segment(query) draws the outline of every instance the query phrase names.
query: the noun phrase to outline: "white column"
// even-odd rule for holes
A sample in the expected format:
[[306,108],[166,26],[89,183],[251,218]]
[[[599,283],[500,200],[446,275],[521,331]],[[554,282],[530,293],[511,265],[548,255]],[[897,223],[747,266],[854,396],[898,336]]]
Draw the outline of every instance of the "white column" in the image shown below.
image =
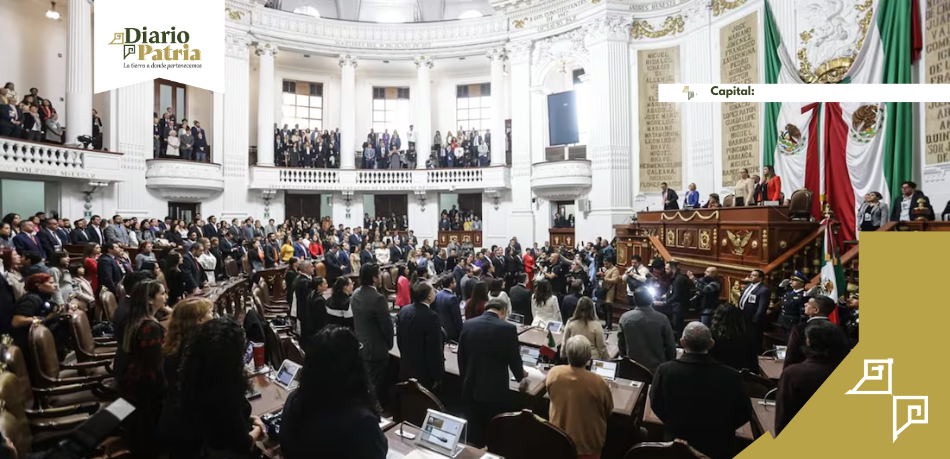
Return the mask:
[[357,149],[355,130],[356,126],[356,110],[355,79],[357,64],[356,56],[346,55],[340,55],[339,64],[342,70],[341,95],[341,142],[340,149],[341,153],[340,164],[341,169],[355,169],[355,153]]
[[274,166],[274,125],[275,111],[274,60],[277,50],[277,46],[269,43],[258,43],[256,47],[256,53],[260,58],[259,66],[258,109],[257,165]]
[[577,226],[576,236],[578,240],[590,241],[599,236],[612,237],[614,224],[620,224],[632,214],[631,164],[638,164],[638,154],[632,154],[631,131],[631,98],[629,34],[632,21],[629,15],[608,14],[595,20],[587,29],[587,45],[591,55],[594,90],[592,105],[599,114],[598,123],[594,122],[587,155],[592,164],[592,187],[589,197],[593,208],[587,219],[586,224]]
[[205,127],[207,135],[207,139],[210,146],[211,158],[212,162],[221,164],[224,156],[225,120],[225,96],[223,92],[219,91],[213,93],[212,120],[211,129],[209,130]]
[[[532,202],[532,192],[530,182],[532,164],[531,153],[531,121],[532,117],[530,101],[530,57],[533,44],[529,41],[510,43],[508,52],[511,64],[511,87],[512,145],[511,194],[512,200],[510,217],[507,226],[507,234],[517,237],[523,248],[530,247],[534,240],[534,220]],[[485,225],[492,225],[487,220]]]
[[417,169],[425,169],[426,161],[430,155],[432,134],[431,129],[431,70],[434,64],[431,58],[426,56],[419,56],[414,59],[417,69],[417,81],[416,90],[413,96],[415,100],[414,120],[414,130],[416,134]]
[[154,83],[150,80],[113,90],[112,93],[116,100],[116,150],[123,153],[119,164],[124,178],[124,182],[117,182],[115,187],[117,200],[116,207],[117,212],[127,218],[134,216],[143,217],[148,216],[151,200],[144,185],[146,176],[146,160],[153,158],[152,116],[154,101]]
[[[250,41],[246,34],[226,34],[225,84],[222,113],[222,135],[217,137],[218,147],[214,155],[222,165],[225,181],[223,218],[246,218],[250,213],[249,199],[251,195],[260,197],[260,193],[249,193],[247,182],[248,171],[250,99],[246,96],[250,91],[250,75],[248,49]],[[273,135],[268,128],[266,139]]]
[[91,0],[73,0],[68,2],[68,37],[67,66],[65,138],[65,144],[76,144],[78,136],[91,136],[92,132],[93,89],[92,70],[92,35]]
[[492,137],[491,146],[491,166],[500,166],[506,164],[505,145],[505,82],[504,67],[507,61],[507,53],[502,49],[493,49],[486,54],[491,61],[491,100],[492,108],[491,131]]

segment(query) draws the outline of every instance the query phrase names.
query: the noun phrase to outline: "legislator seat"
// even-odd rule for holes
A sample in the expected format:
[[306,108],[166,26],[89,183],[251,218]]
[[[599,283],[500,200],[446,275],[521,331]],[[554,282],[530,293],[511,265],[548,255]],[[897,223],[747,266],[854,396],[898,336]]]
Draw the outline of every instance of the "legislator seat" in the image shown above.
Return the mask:
[[225,272],[228,278],[233,278],[238,276],[239,272],[237,263],[234,259],[229,257],[225,262]]
[[730,194],[723,199],[722,206],[725,207],[734,207],[735,205],[735,195],[731,194]]
[[406,422],[421,427],[429,409],[441,412],[446,412],[445,407],[437,397],[419,383],[414,377],[406,381],[400,382],[395,387],[395,407],[393,420],[397,423],[402,422]]
[[107,371],[94,375],[79,375],[80,370],[86,372],[107,366],[111,361],[104,360],[67,364],[59,362],[53,336],[49,329],[41,324],[32,324],[28,339],[31,357],[29,364],[35,377],[32,381],[34,393],[39,400],[39,405],[43,408],[115,399],[114,388],[107,386],[106,381],[110,376]]
[[76,346],[76,357],[79,362],[83,362],[103,360],[112,360],[115,356],[117,343],[109,339],[98,339],[93,336],[91,326],[87,316],[84,311],[78,310],[68,314],[70,327]]
[[624,459],[710,459],[705,455],[691,447],[683,440],[678,439],[670,442],[646,442],[635,445],[625,454]]
[[618,360],[618,377],[634,381],[639,381],[645,384],[651,384],[653,377],[653,372],[641,364],[631,359],[623,358]]
[[115,294],[104,287],[100,293],[100,299],[103,309],[103,320],[112,322],[114,314],[117,308],[117,300]]
[[747,393],[750,398],[763,398],[776,387],[775,383],[769,379],[752,372],[747,369],[743,369],[740,373]]
[[487,434],[487,443],[488,451],[508,459],[577,459],[576,445],[564,431],[526,409],[520,412],[504,413],[494,417],[489,424]]
[[813,194],[810,190],[802,188],[792,193],[789,205],[789,217],[791,220],[806,221],[811,221],[813,217],[812,213],[813,203]]

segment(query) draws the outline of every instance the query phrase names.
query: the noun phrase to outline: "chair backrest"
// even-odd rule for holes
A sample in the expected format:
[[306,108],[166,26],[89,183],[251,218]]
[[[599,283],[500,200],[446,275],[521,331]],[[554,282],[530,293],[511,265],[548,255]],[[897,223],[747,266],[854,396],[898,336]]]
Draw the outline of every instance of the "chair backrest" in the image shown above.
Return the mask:
[[12,442],[21,458],[31,451],[33,438],[30,428],[30,422],[26,415],[23,399],[19,395],[19,378],[11,372],[3,372],[0,376],[0,433]]
[[641,364],[631,359],[624,358],[619,359],[618,372],[618,377],[625,379],[642,382],[649,385],[653,379],[653,372]]
[[305,359],[305,354],[296,339],[286,339],[282,341],[283,345],[284,358],[303,366]]
[[283,352],[280,339],[277,332],[270,323],[264,325],[265,348],[268,359],[272,368],[279,368],[284,359]]
[[260,291],[260,299],[263,305],[267,305],[271,304],[270,292],[266,282],[261,278],[256,286]]
[[770,391],[776,387],[774,382],[760,375],[753,373],[746,369],[744,369],[740,372],[747,393],[750,398],[765,398]]
[[233,258],[228,258],[225,262],[225,271],[228,277],[231,278],[238,276],[239,274],[237,263]]
[[35,387],[44,388],[50,387],[58,379],[60,371],[60,364],[58,357],[54,338],[50,330],[42,324],[33,324],[30,329],[28,341],[30,346],[31,362],[27,362],[33,369],[33,374],[37,376],[38,381],[32,381]]
[[735,195],[731,194],[727,196],[726,196],[723,201],[723,207],[731,207],[735,206]]
[[503,456],[507,459],[534,459],[538,458],[553,459],[577,459],[577,453],[575,444],[565,432],[542,418],[535,415],[529,410],[524,410],[520,412],[504,413],[494,417],[489,424],[487,434],[487,443],[488,451],[494,454]]
[[106,289],[103,289],[100,294],[100,297],[106,317],[104,319],[111,322],[116,309],[117,309],[117,300],[115,295],[111,292]]
[[393,282],[393,278],[391,274],[387,269],[382,272],[382,287],[385,294],[390,294],[395,293],[395,283]]
[[685,441],[678,439],[670,442],[646,442],[640,443],[632,447],[625,455],[623,459],[709,459],[708,457],[697,450],[689,446]]
[[250,275],[252,271],[250,266],[249,257],[245,255],[241,258],[241,262],[243,270],[246,274]]
[[394,416],[395,423],[404,422],[408,422],[416,426],[422,426],[429,409],[442,412],[445,412],[445,407],[437,397],[424,387],[416,380],[416,379],[412,378],[407,381],[400,382],[396,386],[396,395],[397,401]]
[[78,310],[69,315],[70,328],[77,347],[76,357],[80,361],[85,361],[92,360],[95,353],[95,349],[96,345],[92,334],[91,325],[85,312]]
[[117,284],[117,287],[116,298],[125,298],[126,296],[124,285],[121,282]]
[[314,274],[320,277],[326,278],[326,267],[324,262],[320,261],[315,263],[314,264]]
[[790,198],[789,209],[790,217],[795,218],[810,218],[812,213],[813,197],[813,193],[807,189],[800,189],[793,192]]

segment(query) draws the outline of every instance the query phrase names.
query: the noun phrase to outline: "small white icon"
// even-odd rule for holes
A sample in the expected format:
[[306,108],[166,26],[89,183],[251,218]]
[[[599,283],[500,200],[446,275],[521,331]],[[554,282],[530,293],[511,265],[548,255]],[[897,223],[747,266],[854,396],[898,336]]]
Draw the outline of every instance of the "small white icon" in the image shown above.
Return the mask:
[[[929,404],[928,396],[893,396],[893,438],[892,443],[895,442],[899,434],[912,424],[928,424]],[[897,418],[898,400],[912,400],[923,401],[923,406],[919,405],[907,405],[908,420],[898,429]],[[913,418],[922,416],[924,419],[915,419]],[[921,408],[923,412],[921,414]]]
[[[864,376],[854,388],[846,392],[846,394],[859,394],[890,395],[892,390],[892,371],[893,359],[864,359]],[[858,390],[865,381],[879,381],[883,380],[883,375],[885,371],[886,364],[887,382],[887,391],[862,391]]]

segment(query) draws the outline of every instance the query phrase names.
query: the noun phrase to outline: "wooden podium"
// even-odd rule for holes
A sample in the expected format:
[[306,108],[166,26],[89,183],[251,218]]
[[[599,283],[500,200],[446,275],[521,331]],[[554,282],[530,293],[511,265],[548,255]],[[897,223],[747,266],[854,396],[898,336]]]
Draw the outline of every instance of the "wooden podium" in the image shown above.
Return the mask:
[[638,254],[647,265],[654,256],[679,261],[682,272],[692,271],[698,275],[710,266],[717,267],[726,286],[736,287],[736,281],[746,278],[752,269],[760,269],[766,272],[767,283],[771,286],[797,270],[802,270],[806,275],[817,272],[821,247],[819,222],[790,221],[788,206],[756,206],[669,211],[639,212],[635,224],[615,226],[617,238],[617,264],[628,267],[630,255]]

